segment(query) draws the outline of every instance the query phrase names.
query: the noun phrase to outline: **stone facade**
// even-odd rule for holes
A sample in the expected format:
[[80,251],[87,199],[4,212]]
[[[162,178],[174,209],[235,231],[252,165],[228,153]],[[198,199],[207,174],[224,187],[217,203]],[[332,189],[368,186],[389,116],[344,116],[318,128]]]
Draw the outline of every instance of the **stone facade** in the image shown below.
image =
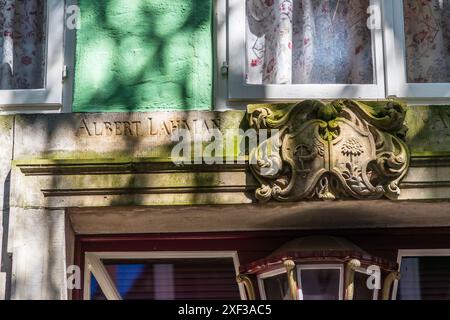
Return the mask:
[[[171,1],[109,0],[66,0],[65,5],[77,4],[81,14],[81,29],[65,31],[64,105],[27,105],[27,110],[38,114],[0,116],[0,250],[0,299],[70,299],[72,294],[67,288],[67,267],[76,263],[76,236],[131,234],[234,232],[262,231],[266,232],[310,232],[345,229],[424,228],[450,228],[450,106],[407,106],[395,101],[304,101],[300,103],[251,105],[244,112],[243,101],[231,99],[235,64],[233,43],[223,46],[233,30],[226,18],[235,19],[228,1],[196,0]],[[181,145],[172,136],[180,129],[193,139]],[[194,156],[174,158],[174,146],[183,146],[179,150]],[[264,129],[278,130],[279,135],[263,136]],[[236,111],[217,112],[211,111],[225,106]],[[45,114],[43,110],[73,114]],[[24,112],[19,105],[9,111]],[[255,144],[248,142],[254,135],[258,138]],[[446,239],[445,231],[437,240]]]
[[[250,114],[242,111],[218,112],[126,113],[39,115],[20,115],[1,118],[0,133],[4,152],[0,155],[2,190],[3,237],[2,254],[1,293],[13,299],[67,299],[65,269],[73,262],[73,234],[92,234],[260,230],[353,228],[450,226],[450,148],[450,128],[448,124],[450,107],[409,107],[405,119],[410,131],[404,137],[410,156],[409,168],[399,185],[400,193],[395,201],[387,199],[366,201],[364,207],[360,207],[361,200],[349,200],[333,202],[311,201],[307,199],[281,207],[273,201],[261,207],[255,194],[261,184],[248,165],[249,150],[237,141],[234,149],[224,149],[223,159],[231,152],[234,163],[207,164],[203,162],[179,165],[173,164],[170,153],[175,144],[170,135],[178,128],[183,128],[190,132],[194,130],[217,129],[225,134],[225,139],[236,139],[231,133],[252,127]],[[238,164],[239,155],[248,160]],[[13,259],[10,269],[9,256]]]

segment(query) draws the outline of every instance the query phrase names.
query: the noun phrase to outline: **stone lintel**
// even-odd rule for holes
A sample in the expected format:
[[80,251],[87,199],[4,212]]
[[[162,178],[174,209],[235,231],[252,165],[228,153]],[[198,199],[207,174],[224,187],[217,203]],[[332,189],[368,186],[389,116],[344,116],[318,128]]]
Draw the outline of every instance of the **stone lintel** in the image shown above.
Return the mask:
[[134,207],[96,208],[72,208],[67,210],[76,234],[161,233],[184,232],[216,232],[239,231],[282,230],[311,230],[344,229],[439,227],[450,226],[450,202],[406,201],[373,200],[365,202],[363,206],[357,201],[315,202],[303,202],[286,204],[272,203],[263,205],[253,204],[202,206]]

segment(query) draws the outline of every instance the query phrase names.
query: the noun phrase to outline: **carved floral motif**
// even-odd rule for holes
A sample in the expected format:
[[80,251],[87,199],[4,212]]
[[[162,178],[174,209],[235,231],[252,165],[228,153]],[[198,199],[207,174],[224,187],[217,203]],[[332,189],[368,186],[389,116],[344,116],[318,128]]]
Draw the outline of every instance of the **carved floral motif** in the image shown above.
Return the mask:
[[316,100],[309,100],[293,105],[249,105],[249,123],[255,130],[276,129],[278,133],[271,136],[250,153],[250,160],[252,172],[261,184],[260,188],[256,191],[256,196],[261,202],[273,199],[280,201],[298,201],[308,199],[332,200],[341,198],[376,199],[385,196],[393,200],[400,195],[399,183],[406,173],[409,166],[409,151],[403,140],[406,130],[404,125],[405,109],[400,103],[392,101],[380,103],[367,104],[351,100],[338,100],[327,104]]
[[351,157],[359,156],[364,153],[363,147],[359,142],[357,139],[353,138],[349,139],[348,139],[342,147],[342,152],[343,154],[348,156]]

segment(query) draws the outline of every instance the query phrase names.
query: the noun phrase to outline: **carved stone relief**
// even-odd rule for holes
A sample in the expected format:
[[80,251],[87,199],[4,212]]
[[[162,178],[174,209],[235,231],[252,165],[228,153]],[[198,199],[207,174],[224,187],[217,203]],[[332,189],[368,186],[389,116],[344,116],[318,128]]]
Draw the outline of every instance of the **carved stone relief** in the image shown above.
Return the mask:
[[350,100],[339,100],[327,103],[315,100],[309,100],[293,105],[250,105],[248,112],[250,126],[257,130],[269,129],[272,133],[267,140],[260,142],[257,148],[251,151],[250,156],[251,170],[262,186],[256,191],[256,196],[261,202],[273,199],[280,201],[297,201],[309,199],[318,199],[329,200],[350,198],[363,199],[376,199],[384,197],[395,199],[400,195],[399,183],[409,168],[409,151],[403,140],[407,130],[404,125],[405,109],[400,103],[392,101],[380,103],[366,103]]

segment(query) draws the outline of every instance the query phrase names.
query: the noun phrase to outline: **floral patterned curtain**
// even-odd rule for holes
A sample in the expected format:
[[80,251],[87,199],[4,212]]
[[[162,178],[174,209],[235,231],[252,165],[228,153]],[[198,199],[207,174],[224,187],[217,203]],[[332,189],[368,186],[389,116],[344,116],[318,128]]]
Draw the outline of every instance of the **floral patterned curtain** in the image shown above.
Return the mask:
[[45,0],[0,0],[0,89],[33,89],[44,87],[45,45]]
[[450,0],[404,0],[406,42],[408,82],[413,83],[427,83],[432,82],[437,83],[450,82]]
[[247,30],[246,42],[247,50],[247,82],[251,84],[370,84],[375,83],[373,68],[372,43],[371,32],[367,26],[368,16],[367,10],[370,4],[370,0],[246,0]]

